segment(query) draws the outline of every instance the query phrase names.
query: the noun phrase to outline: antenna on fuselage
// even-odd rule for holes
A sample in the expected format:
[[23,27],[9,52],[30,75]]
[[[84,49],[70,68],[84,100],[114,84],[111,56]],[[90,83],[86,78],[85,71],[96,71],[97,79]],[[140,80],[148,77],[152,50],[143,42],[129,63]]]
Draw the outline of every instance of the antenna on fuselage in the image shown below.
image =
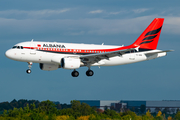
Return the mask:
[[104,45],[104,43],[101,44]]
[[31,41],[32,43],[34,39],[32,39]]

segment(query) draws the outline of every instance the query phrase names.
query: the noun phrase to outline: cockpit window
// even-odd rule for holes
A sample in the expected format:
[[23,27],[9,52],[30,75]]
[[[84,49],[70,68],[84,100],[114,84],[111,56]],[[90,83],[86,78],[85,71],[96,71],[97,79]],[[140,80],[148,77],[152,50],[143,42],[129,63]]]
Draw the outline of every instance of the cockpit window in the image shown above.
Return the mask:
[[17,46],[13,46],[12,48],[15,49],[13,48],[17,48]]
[[23,49],[23,46],[13,46],[12,49],[16,49],[15,48],[19,49]]

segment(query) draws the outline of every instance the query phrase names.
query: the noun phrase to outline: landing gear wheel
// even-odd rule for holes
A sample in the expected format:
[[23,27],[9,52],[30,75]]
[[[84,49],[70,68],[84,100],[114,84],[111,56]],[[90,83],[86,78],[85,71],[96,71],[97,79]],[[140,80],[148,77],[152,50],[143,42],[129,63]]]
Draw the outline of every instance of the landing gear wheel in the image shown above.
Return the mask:
[[71,74],[73,77],[78,77],[79,76],[79,72],[74,70]]
[[30,74],[31,72],[31,70],[29,68],[27,71],[26,69],[26,73]]
[[30,68],[26,70],[26,73],[30,74],[31,72],[31,68],[33,63],[32,62],[28,62],[28,67]]
[[94,72],[92,70],[88,70],[87,72],[86,70],[86,75],[89,76],[93,76]]

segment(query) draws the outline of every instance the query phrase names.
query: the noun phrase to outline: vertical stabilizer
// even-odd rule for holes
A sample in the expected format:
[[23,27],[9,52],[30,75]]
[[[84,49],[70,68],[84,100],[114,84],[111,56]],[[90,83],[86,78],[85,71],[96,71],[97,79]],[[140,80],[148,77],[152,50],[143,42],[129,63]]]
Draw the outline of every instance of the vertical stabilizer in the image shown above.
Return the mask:
[[139,37],[132,45],[133,46],[137,46],[138,48],[138,45],[140,49],[148,49],[152,50],[157,48],[158,42],[160,35],[162,27],[164,20],[164,18],[155,18],[151,23],[144,31]]

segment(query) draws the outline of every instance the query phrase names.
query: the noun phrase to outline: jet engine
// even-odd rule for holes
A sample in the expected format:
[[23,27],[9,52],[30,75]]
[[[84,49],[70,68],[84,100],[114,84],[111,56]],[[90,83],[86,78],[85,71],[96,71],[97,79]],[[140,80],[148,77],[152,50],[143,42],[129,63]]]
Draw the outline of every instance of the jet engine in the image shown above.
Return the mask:
[[49,71],[56,70],[59,68],[59,65],[54,64],[40,63],[39,65],[41,70]]
[[61,67],[65,69],[75,69],[79,68],[81,64],[81,60],[78,58],[62,58],[61,61]]

